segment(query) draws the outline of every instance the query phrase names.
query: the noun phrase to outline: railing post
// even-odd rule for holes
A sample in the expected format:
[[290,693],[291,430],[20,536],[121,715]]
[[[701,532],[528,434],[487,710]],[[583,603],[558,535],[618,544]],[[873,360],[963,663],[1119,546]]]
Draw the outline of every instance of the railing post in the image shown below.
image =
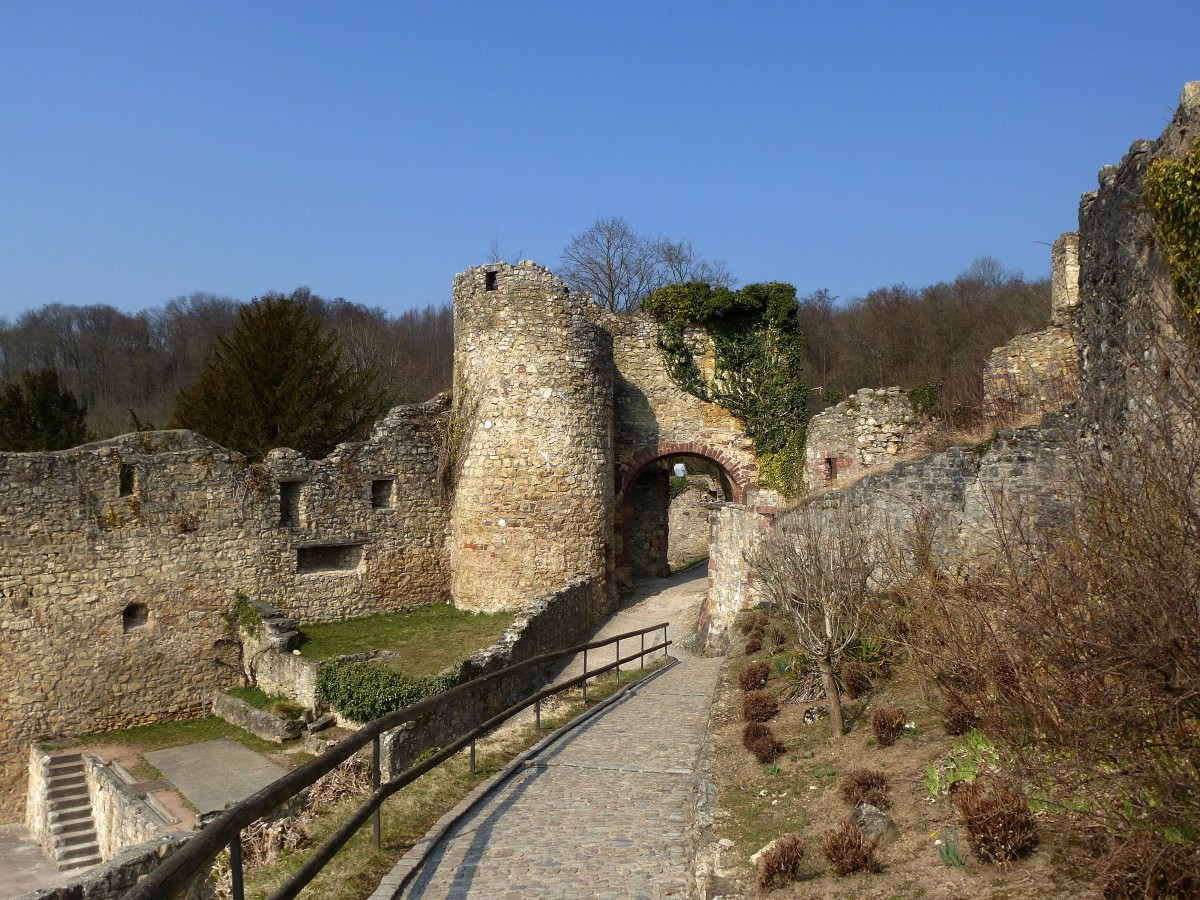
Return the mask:
[[583,701],[587,703],[587,683],[588,661],[588,651],[585,647],[584,654],[584,669],[583,692]]
[[[372,770],[372,791],[378,790],[381,783],[381,767],[380,763],[381,751],[381,737],[377,734],[373,739]],[[380,818],[380,810],[376,809],[373,814],[373,842],[376,850],[381,849]]]
[[666,642],[667,644],[667,625],[668,624],[664,623],[663,628],[663,638],[662,642],[664,646],[662,650],[663,657],[666,657],[667,653]]
[[645,638],[645,632],[643,631],[641,635],[641,655],[639,658],[640,664],[640,668],[644,670]]
[[540,732],[541,712],[541,701],[539,698],[535,704],[535,733]]
[[620,661],[621,657],[620,652],[620,642],[619,638],[616,642],[616,658],[617,662],[616,667],[616,682],[619,686],[620,680]]
[[231,871],[231,888],[233,900],[244,900],[243,866],[240,833],[239,831],[229,843]]
[[[471,694],[471,728],[473,732],[477,726],[477,716],[476,695],[474,691]],[[476,742],[473,736],[470,745],[470,771],[473,776],[476,772]]]

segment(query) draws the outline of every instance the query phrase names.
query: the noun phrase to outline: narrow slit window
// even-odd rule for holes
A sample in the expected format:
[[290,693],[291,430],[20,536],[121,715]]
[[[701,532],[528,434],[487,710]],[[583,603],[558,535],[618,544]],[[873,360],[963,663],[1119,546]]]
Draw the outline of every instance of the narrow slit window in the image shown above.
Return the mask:
[[383,509],[392,508],[394,501],[394,479],[390,478],[374,479],[371,484],[371,501],[373,509]]
[[837,460],[833,457],[826,457],[827,475],[827,479],[832,481],[836,478],[837,472]]
[[485,274],[485,291],[493,291],[497,289],[497,271],[487,271]]
[[134,493],[137,488],[136,470],[134,466],[129,464],[121,464],[119,476],[119,492],[120,496],[128,496]]
[[279,525],[285,527],[297,527],[301,525],[301,512],[302,506],[301,499],[303,482],[296,481],[279,482],[280,498],[280,514]]

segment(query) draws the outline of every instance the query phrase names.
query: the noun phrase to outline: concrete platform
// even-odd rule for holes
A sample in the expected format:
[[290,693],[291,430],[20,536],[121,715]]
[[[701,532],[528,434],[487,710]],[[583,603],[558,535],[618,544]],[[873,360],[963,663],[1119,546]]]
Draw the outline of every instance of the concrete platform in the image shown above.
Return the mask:
[[60,872],[52,861],[44,852],[28,830],[22,824],[0,825],[0,900],[7,900],[33,890],[54,887],[65,882],[80,870]]
[[286,773],[284,769],[262,756],[227,738],[145,753],[144,758],[161,772],[196,808],[201,815],[222,809],[251,795]]

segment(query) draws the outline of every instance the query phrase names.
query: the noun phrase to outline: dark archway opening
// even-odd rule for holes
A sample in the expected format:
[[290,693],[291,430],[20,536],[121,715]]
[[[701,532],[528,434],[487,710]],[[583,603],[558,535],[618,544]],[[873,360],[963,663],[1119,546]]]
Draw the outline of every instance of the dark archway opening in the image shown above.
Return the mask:
[[737,492],[728,472],[714,460],[697,453],[671,453],[650,460],[636,471],[620,493],[617,515],[617,556],[616,579],[619,586],[628,587],[646,578],[662,578],[702,561],[708,557],[710,517],[714,505],[735,499]]

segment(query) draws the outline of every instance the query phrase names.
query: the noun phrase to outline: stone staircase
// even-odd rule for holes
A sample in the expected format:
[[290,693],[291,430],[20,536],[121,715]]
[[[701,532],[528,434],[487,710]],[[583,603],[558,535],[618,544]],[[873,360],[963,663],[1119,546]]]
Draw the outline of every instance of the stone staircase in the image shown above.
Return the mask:
[[102,861],[94,828],[90,801],[81,752],[54,756],[51,761],[47,790],[47,807],[55,862],[61,871],[99,865]]

